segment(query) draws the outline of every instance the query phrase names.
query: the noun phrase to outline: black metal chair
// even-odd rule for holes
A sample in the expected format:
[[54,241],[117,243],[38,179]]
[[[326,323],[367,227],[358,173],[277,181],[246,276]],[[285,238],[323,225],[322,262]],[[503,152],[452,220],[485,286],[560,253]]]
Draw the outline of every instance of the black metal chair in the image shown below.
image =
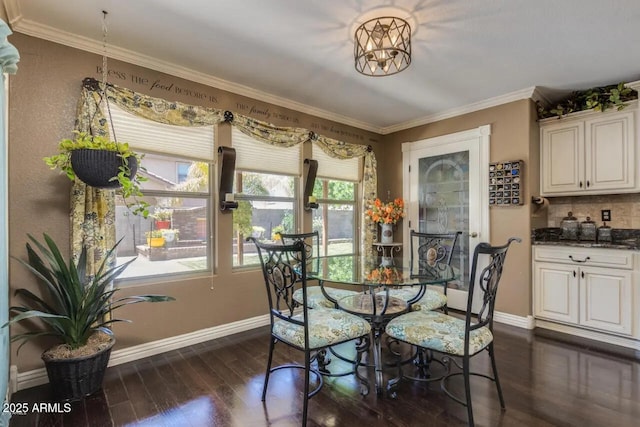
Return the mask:
[[[298,304],[302,305],[305,300],[310,308],[337,308],[336,301],[344,297],[358,293],[355,291],[342,289],[331,287],[326,287],[322,284],[318,286],[308,286],[306,300],[302,294],[302,288],[298,289],[294,292],[293,297]],[[277,233],[280,237],[281,242],[285,245],[289,245],[299,241],[303,242],[305,249],[306,257],[308,268],[313,266],[311,262],[315,257],[319,256],[320,250],[318,230],[313,232],[292,234],[294,233]]]
[[[505,410],[505,406],[496,366],[493,342],[493,316],[498,287],[503,270],[508,248],[513,241],[521,242],[520,238],[511,238],[504,246],[492,246],[486,242],[478,244],[474,252],[468,294],[467,311],[464,319],[433,311],[415,311],[400,316],[392,320],[386,327],[386,333],[392,338],[428,350],[443,354],[442,361],[447,369],[441,380],[441,388],[451,398],[467,407],[469,425],[474,426],[470,382],[470,376],[474,375],[487,378],[495,382],[501,406]],[[480,373],[470,372],[470,359],[483,350],[488,351],[491,362],[493,377]],[[450,377],[462,374],[464,380],[465,398],[461,399],[449,391],[446,385]],[[482,293],[482,305],[477,315],[472,314],[472,305],[475,286],[480,286]],[[488,265],[477,275],[478,261],[479,255],[486,255],[490,257]],[[389,392],[393,390],[403,376],[401,363],[398,362],[399,377],[389,382]],[[455,364],[461,372],[451,372],[451,363]],[[461,365],[453,356],[463,359]],[[433,381],[432,377],[424,381]]]
[[[410,229],[410,271],[413,276],[428,275],[429,269],[438,264],[450,264],[461,231],[435,234],[418,232]],[[442,293],[435,290],[410,287],[389,290],[389,295],[411,303],[411,311],[427,311],[441,308],[447,313],[447,284],[445,283]]]
[[[294,287],[299,284],[305,301],[307,290],[306,270],[307,266],[305,245],[299,241],[291,245],[270,244],[260,242],[250,236],[247,241],[252,241],[256,246],[260,260],[268,297],[271,328],[271,335],[269,353],[261,401],[265,401],[270,374],[278,369],[289,368],[304,369],[304,401],[302,415],[302,426],[306,425],[308,404],[308,400],[320,391],[323,384],[322,375],[316,369],[312,369],[311,364],[324,354],[324,350],[328,347],[353,340],[361,339],[356,344],[357,352],[352,371],[361,382],[363,395],[368,393],[368,380],[359,374],[358,369],[363,354],[368,347],[371,328],[367,321],[357,316],[335,309],[312,309],[303,304],[300,310],[294,310],[296,306],[293,296]],[[277,342],[281,342],[304,353],[304,366],[296,364],[286,364],[271,368],[274,347]],[[318,385],[310,391],[310,373],[316,374]]]

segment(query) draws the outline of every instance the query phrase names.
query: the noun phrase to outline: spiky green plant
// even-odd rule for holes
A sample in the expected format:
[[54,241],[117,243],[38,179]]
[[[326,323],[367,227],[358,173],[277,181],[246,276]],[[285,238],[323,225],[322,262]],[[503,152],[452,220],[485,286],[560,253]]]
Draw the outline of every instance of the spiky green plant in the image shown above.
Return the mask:
[[27,241],[28,261],[15,258],[37,277],[43,288],[43,296],[41,297],[24,288],[17,289],[14,294],[26,300],[24,305],[11,307],[10,312],[14,315],[3,327],[30,319],[40,319],[43,323],[32,323],[38,330],[14,335],[12,341],[24,340],[20,347],[30,339],[42,336],[55,336],[72,349],[82,347],[96,330],[111,334],[110,325],[116,322],[129,322],[129,320],[110,318],[114,311],[126,305],[144,302],[159,302],[175,300],[174,298],[161,295],[145,295],[113,298],[118,289],[112,289],[111,282],[133,262],[135,258],[121,265],[112,267],[107,265],[120,241],[107,252],[95,276],[87,275],[87,249],[83,248],[76,264],[71,259],[67,262],[50,236],[44,233],[45,245],[29,234],[29,238],[38,251]]

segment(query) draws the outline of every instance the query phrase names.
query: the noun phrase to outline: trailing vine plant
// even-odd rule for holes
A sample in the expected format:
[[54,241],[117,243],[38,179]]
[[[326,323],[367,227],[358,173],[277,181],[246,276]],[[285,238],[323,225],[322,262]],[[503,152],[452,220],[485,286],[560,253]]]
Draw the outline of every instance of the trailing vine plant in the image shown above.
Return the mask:
[[636,90],[625,86],[624,81],[618,84],[596,87],[581,91],[575,91],[554,105],[546,108],[538,102],[537,109],[539,119],[557,116],[559,118],[567,114],[574,112],[592,109],[596,111],[604,111],[610,108],[616,108],[621,111],[625,106],[625,102],[639,98]]

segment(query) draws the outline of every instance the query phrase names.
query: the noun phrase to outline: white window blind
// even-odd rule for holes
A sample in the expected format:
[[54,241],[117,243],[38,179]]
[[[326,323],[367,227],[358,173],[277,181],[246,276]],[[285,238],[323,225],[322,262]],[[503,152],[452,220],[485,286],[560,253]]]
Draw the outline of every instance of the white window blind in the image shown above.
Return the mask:
[[[191,157],[199,159],[213,160],[216,154],[214,150],[214,125],[193,127],[171,125],[160,123],[130,114],[110,101],[109,105],[116,137],[118,142],[127,142],[133,148],[137,150]],[[103,103],[103,111],[108,115],[106,107]]]
[[246,135],[234,127],[232,129],[232,145],[236,152],[236,169],[240,170],[280,174],[297,175],[301,175],[301,152],[302,144],[287,148],[283,148],[268,144]]
[[314,144],[312,144],[312,158],[318,161],[318,166],[317,177],[348,181],[360,181],[362,172],[361,161],[361,157],[357,157],[349,159],[340,159],[334,158],[328,155],[320,148]]

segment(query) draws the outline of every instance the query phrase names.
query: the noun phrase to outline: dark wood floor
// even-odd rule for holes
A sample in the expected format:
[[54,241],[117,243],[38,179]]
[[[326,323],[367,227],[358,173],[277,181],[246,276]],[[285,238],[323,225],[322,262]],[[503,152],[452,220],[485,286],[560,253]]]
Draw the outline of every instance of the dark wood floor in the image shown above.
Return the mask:
[[[281,370],[272,375],[265,405],[260,398],[268,346],[268,328],[262,328],[107,369],[103,391],[73,405],[69,414],[30,414],[12,417],[11,426],[242,426],[299,426],[301,417],[301,370]],[[497,324],[495,336],[497,361],[508,410],[501,412],[493,383],[483,379],[472,380],[472,389],[476,426],[640,426],[640,363],[635,359],[594,350],[586,345],[565,343],[518,328]],[[438,383],[427,384],[402,382],[396,399],[375,395],[361,396],[355,378],[349,377],[325,379],[325,387],[310,402],[308,424],[324,426],[463,426],[467,424],[465,408],[449,399],[440,391]],[[13,396],[12,402],[50,402],[48,386],[41,386],[19,392]],[[298,352],[279,344],[274,362],[301,361]],[[475,357],[471,364],[475,370],[489,372],[488,357],[482,355]],[[345,366],[334,358],[331,366],[335,369]]]

